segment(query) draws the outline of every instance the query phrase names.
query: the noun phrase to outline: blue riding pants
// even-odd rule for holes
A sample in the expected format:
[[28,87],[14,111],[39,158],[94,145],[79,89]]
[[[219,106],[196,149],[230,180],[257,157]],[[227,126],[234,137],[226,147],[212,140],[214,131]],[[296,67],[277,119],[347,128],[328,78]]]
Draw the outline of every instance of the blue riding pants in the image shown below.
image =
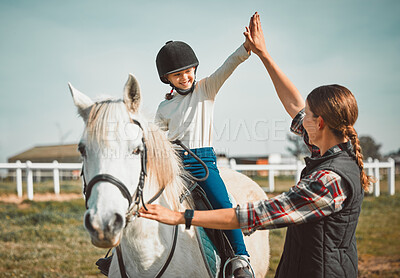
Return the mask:
[[[209,175],[206,181],[197,183],[202,187],[214,209],[228,208],[232,208],[232,204],[229,199],[226,187],[222,179],[219,174],[216,163],[216,156],[213,147],[206,147],[204,148],[191,149],[191,151],[197,155],[207,166],[209,170]],[[205,176],[205,171],[202,165],[186,151],[179,151],[179,154],[183,162],[185,169],[191,173],[195,178],[201,178]],[[243,235],[240,229],[233,230],[224,230],[224,232],[231,244],[236,255],[245,255],[249,256],[244,242]]]

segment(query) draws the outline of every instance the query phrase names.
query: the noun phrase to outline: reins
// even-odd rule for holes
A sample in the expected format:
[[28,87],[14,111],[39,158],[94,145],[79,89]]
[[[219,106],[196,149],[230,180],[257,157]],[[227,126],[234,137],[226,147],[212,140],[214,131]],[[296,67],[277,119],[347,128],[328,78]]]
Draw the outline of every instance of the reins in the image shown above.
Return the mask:
[[[159,278],[163,275],[172,259],[176,246],[178,234],[178,226],[177,224],[174,228],[173,237],[173,241],[170,252],[166,261],[155,277],[155,278]],[[124,264],[121,248],[121,245],[118,245],[116,248],[117,257],[121,275],[121,277],[126,278],[128,278]]]
[[204,177],[200,178],[197,178],[193,176],[191,178],[197,182],[201,182],[204,181],[208,178],[209,174],[209,170],[206,164],[194,153],[185,145],[179,140],[176,140],[171,142],[171,143],[178,145],[184,149],[186,151],[202,165],[205,171],[206,172]]

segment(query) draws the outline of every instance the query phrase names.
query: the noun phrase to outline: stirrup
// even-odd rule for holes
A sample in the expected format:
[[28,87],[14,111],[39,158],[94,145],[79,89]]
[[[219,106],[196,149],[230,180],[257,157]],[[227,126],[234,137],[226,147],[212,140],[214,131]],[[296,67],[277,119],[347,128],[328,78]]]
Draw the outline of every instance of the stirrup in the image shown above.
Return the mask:
[[[226,261],[223,268],[223,276],[221,277],[225,278],[226,276],[226,268],[228,265],[229,264],[236,260],[241,260],[246,262],[247,266],[251,272],[252,277],[254,278],[256,277],[253,269],[250,263],[247,259],[240,255],[235,255],[235,256],[228,259]],[[234,269],[232,272],[232,276],[234,271]]]
[[109,270],[111,263],[113,255],[109,256],[108,255],[111,250],[112,249],[109,249],[105,257],[103,258],[98,259],[95,264],[99,267],[98,268],[102,274],[108,277],[109,271]]
[[250,272],[250,268],[247,266],[241,266],[243,267],[236,268],[233,272],[233,277],[236,278],[254,278],[254,275]]

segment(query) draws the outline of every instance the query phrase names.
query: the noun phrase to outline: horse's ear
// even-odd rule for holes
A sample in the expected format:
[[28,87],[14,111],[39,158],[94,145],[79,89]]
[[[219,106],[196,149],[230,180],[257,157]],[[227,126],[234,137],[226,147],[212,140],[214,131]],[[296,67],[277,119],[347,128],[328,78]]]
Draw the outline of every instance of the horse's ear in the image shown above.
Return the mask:
[[139,84],[136,78],[131,74],[129,74],[129,76],[124,88],[124,101],[130,112],[134,113],[138,111],[140,105],[141,97],[140,89]]
[[76,89],[69,83],[68,84],[75,106],[78,108],[78,112],[82,118],[86,121],[88,117],[90,111],[89,107],[91,107],[94,103],[90,98]]

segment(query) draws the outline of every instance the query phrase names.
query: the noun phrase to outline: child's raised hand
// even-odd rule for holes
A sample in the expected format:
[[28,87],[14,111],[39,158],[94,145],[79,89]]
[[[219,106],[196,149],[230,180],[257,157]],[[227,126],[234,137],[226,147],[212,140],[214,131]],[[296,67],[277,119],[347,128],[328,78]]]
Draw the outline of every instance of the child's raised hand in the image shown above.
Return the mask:
[[250,54],[251,50],[250,42],[249,41],[247,37],[245,39],[245,43],[244,41],[243,45],[248,53]]
[[246,27],[246,32],[244,32],[244,34],[246,38],[246,42],[248,42],[251,50],[252,51],[259,56],[267,52],[266,48],[265,41],[261,25],[260,18],[259,14],[256,12],[251,18],[250,20],[249,27]]

